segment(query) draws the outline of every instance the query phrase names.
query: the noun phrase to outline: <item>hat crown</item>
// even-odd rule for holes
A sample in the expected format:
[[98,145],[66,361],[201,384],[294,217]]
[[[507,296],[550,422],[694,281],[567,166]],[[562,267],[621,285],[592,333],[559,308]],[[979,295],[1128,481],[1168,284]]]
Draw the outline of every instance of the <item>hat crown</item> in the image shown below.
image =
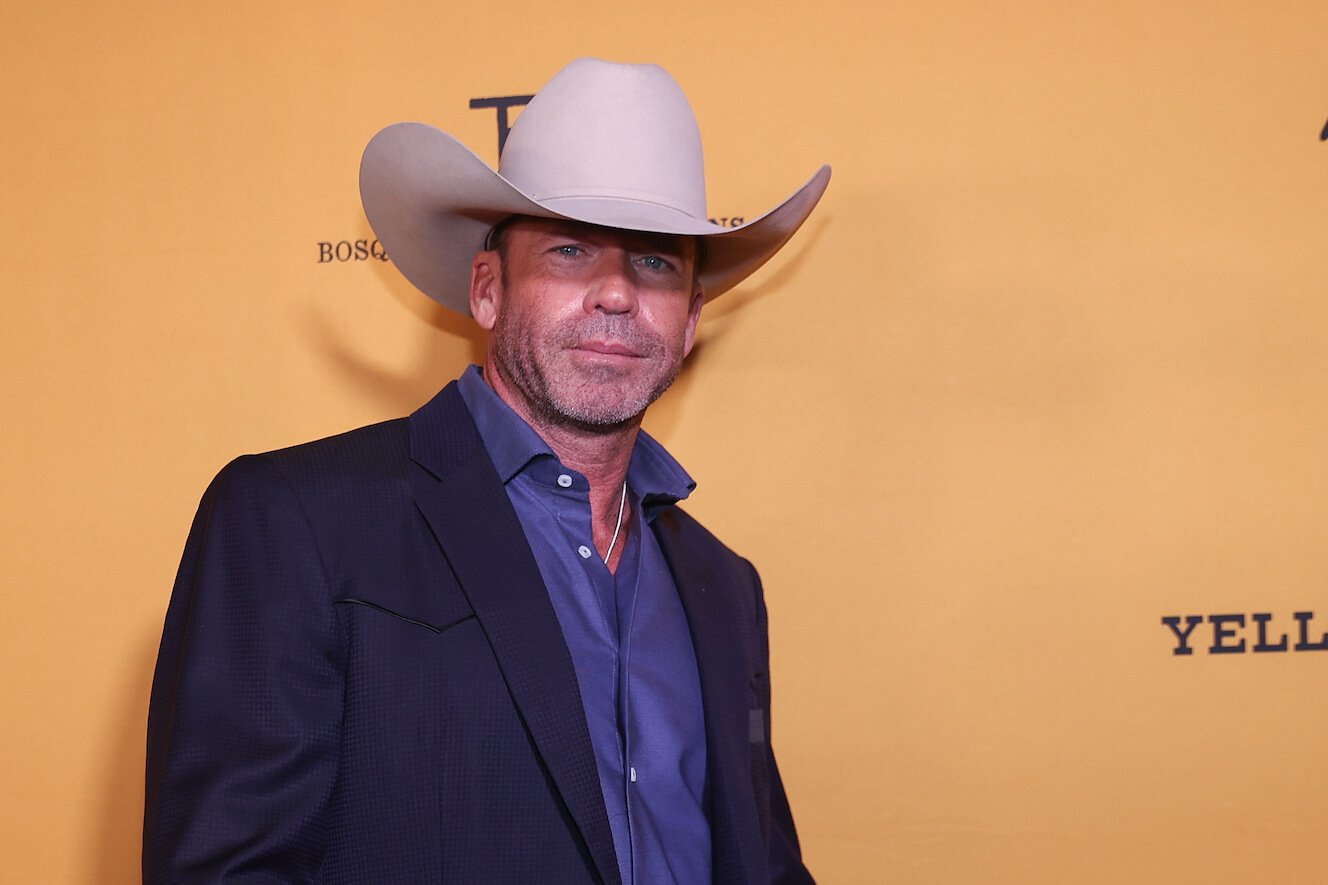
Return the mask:
[[580,59],[569,64],[549,81],[520,113],[510,132],[500,160],[499,173],[528,196],[555,209],[561,200],[619,200],[663,206],[698,220],[706,219],[704,164],[700,134],[694,114],[680,87],[666,71],[655,65],[618,64],[595,59]]

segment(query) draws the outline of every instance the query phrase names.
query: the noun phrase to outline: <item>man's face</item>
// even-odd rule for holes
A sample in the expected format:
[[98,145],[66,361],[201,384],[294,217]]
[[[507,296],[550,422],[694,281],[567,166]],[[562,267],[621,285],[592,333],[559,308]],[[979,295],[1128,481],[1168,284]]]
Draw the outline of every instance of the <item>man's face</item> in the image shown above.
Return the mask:
[[692,347],[703,298],[695,281],[696,243],[691,238],[625,231],[560,220],[519,218],[506,225],[498,252],[479,252],[472,267],[471,311],[482,327],[490,331],[489,366],[500,376],[492,381],[500,392],[519,398],[533,421],[607,432],[637,422],[646,409],[671,384]]

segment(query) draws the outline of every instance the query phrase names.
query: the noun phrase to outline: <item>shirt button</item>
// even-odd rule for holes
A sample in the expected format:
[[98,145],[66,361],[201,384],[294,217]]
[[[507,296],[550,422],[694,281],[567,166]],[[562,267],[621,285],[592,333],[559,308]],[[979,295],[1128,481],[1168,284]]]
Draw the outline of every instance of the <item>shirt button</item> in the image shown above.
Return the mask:
[[583,545],[578,548],[579,555],[584,559],[591,558],[592,552],[589,547]]
[[573,481],[571,476],[567,474],[560,474],[557,479],[557,484],[563,488],[569,488],[572,484]]

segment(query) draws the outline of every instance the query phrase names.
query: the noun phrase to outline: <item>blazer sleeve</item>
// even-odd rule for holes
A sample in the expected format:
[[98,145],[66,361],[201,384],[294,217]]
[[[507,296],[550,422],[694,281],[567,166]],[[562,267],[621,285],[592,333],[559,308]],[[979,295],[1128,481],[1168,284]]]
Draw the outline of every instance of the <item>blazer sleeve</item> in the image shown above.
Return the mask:
[[789,803],[776,762],[771,737],[771,698],[769,672],[768,616],[759,576],[753,567],[752,573],[757,589],[758,632],[761,644],[762,661],[767,678],[763,682],[764,729],[767,738],[764,742],[765,760],[770,788],[770,826],[767,863],[771,882],[780,885],[811,885],[815,881],[802,861],[799,842]]
[[224,881],[303,882],[317,878],[328,829],[327,810],[336,777],[345,657],[324,563],[313,530],[291,485],[273,464],[260,456],[247,456],[227,465],[205,493],[188,539],[166,617],[149,707],[143,859],[144,883]]
[[771,797],[772,829],[769,864],[771,882],[781,885],[811,885],[814,881],[802,860],[797,836],[787,798],[772,750],[767,750],[772,789]]

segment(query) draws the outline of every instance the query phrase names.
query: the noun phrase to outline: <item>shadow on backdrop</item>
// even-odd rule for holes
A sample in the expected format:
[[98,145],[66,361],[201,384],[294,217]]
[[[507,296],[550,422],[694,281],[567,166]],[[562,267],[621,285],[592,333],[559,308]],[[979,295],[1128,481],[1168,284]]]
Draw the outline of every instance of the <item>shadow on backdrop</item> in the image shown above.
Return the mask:
[[[373,265],[380,287],[365,295],[375,297],[383,291],[419,321],[415,356],[405,371],[388,371],[358,353],[324,316],[315,309],[308,314],[306,334],[315,351],[323,355],[346,384],[382,406],[393,416],[408,415],[432,397],[444,385],[459,375],[467,363],[482,363],[485,352],[485,334],[471,319],[448,309],[421,293],[388,261]],[[465,342],[464,357],[458,359],[455,346],[444,346],[444,335],[455,343]]]
[[[711,348],[728,334],[733,322],[741,322],[741,314],[758,301],[788,289],[830,222],[831,216],[821,216],[805,225],[781,252],[781,266],[757,285],[743,283],[703,309],[696,343],[673,386],[649,411],[651,434],[664,441],[672,435],[685,410],[689,392],[694,384],[716,383],[717,379],[707,377],[707,371],[701,368],[707,363]],[[805,309],[804,303],[783,304],[779,309],[792,311]],[[761,342],[762,347],[788,346],[794,342]]]

